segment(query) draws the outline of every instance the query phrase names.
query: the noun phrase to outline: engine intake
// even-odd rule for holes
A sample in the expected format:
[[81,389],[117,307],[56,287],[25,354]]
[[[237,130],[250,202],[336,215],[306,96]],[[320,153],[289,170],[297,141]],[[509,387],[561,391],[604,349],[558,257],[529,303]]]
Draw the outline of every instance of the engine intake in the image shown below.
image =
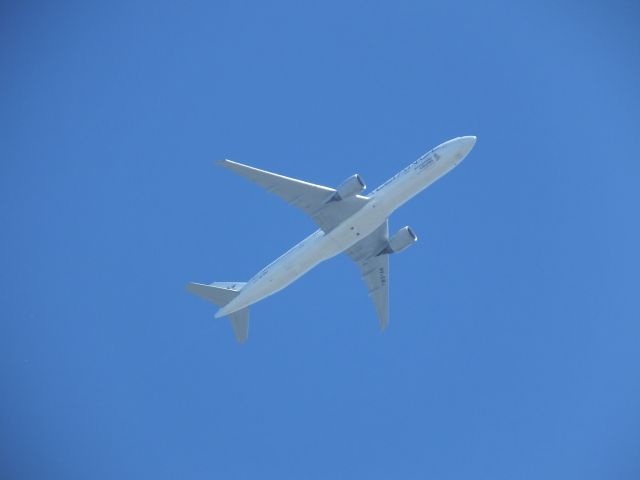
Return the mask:
[[417,236],[409,226],[406,226],[402,228],[390,238],[388,244],[386,248],[382,253],[398,253],[404,250],[417,241]]
[[366,185],[363,180],[358,174],[354,174],[354,175],[345,180],[337,189],[335,193],[331,198],[330,201],[337,201],[345,199],[353,196],[358,194],[366,189]]

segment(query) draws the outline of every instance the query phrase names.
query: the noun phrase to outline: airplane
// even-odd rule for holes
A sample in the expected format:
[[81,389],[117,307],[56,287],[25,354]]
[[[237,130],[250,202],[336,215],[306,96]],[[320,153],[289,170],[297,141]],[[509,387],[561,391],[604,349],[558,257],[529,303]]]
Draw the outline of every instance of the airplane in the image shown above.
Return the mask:
[[403,251],[417,240],[417,236],[408,225],[389,238],[388,218],[399,207],[454,168],[468,155],[476,141],[476,136],[463,136],[446,141],[426,153],[367,195],[360,195],[367,188],[360,174],[352,175],[335,189],[280,175],[229,160],[218,161],[220,165],[252,181],[308,214],[320,228],[260,271],[246,283],[240,282],[188,283],[187,290],[220,307],[214,318],[229,316],[236,339],[241,343],[248,339],[249,306],[283,289],[320,263],[343,252],[347,253],[358,266],[376,310],[381,330],[385,329],[388,323],[389,255]]

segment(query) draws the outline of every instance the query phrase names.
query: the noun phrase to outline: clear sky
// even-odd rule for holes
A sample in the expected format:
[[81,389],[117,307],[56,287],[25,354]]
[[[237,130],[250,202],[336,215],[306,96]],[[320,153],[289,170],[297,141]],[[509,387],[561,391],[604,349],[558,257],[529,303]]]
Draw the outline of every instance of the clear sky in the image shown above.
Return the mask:
[[[7,479],[237,478],[640,479],[639,133],[640,119],[640,5],[631,1],[335,2],[159,1],[2,3],[0,18],[0,476]],[[290,287],[253,307],[250,341],[238,346],[226,319],[214,320],[215,307],[184,291],[187,281],[244,281],[315,229],[302,213],[212,162],[223,157],[331,187],[358,172],[372,189],[437,144],[460,135],[478,135],[477,145],[463,164],[397,212],[391,219],[392,232],[408,223],[419,235],[419,243],[391,259],[391,326],[382,334],[356,267],[343,255],[322,264]]]

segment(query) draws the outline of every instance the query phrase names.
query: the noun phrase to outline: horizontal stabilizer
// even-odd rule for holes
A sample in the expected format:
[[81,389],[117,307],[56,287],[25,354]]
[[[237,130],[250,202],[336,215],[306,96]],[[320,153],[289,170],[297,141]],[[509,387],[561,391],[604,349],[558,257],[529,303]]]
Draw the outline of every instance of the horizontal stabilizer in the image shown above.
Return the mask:
[[239,294],[240,290],[244,287],[245,283],[243,282],[217,282],[210,284],[203,284],[191,282],[187,286],[188,291],[218,306],[222,307],[228,303]]

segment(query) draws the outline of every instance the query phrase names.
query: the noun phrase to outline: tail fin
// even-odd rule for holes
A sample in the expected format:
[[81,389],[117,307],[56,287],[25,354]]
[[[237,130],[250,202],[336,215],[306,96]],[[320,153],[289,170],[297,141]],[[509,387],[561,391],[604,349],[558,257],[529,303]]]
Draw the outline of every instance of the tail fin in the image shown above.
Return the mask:
[[[222,307],[228,303],[239,294],[240,290],[244,287],[245,283],[241,282],[216,282],[209,285],[190,282],[187,286],[188,291],[220,307]],[[247,307],[229,315],[232,327],[235,335],[238,342],[243,343],[248,337],[249,308]]]
[[246,307],[229,315],[230,320],[236,339],[240,344],[247,340],[248,336],[249,320],[249,307]]

